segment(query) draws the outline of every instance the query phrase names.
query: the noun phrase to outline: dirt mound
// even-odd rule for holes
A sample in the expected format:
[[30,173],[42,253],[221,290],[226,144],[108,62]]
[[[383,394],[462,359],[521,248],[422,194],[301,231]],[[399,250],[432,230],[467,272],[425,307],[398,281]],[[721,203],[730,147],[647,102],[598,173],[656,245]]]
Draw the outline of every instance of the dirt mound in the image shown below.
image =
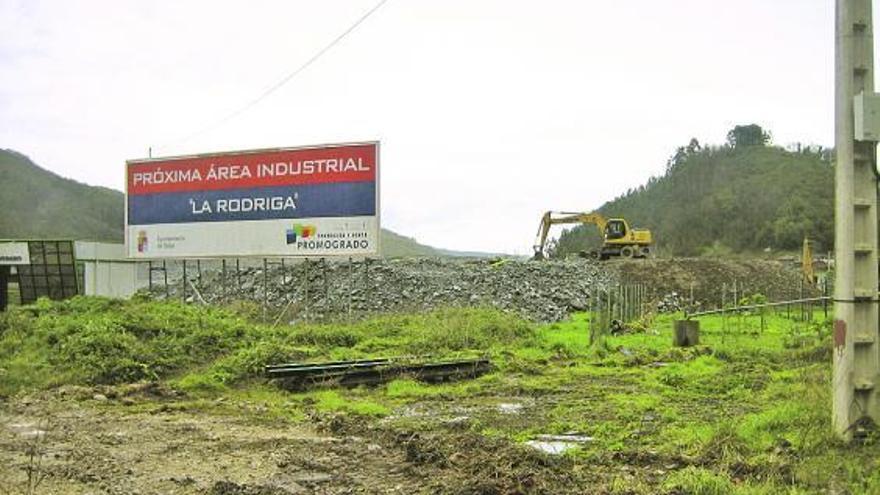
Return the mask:
[[529,447],[504,440],[490,438],[470,432],[449,434],[425,433],[398,433],[398,441],[406,453],[406,461],[423,468],[435,468],[442,471],[442,482],[435,483],[430,488],[438,493],[480,495],[519,493],[551,494],[584,493],[585,481],[578,474],[575,463],[569,458],[562,456],[549,456]]
[[[705,305],[719,305],[723,299],[729,304],[733,300],[734,286],[738,298],[759,294],[772,301],[798,298],[801,294],[801,278],[799,270],[793,264],[767,260],[725,260],[698,258],[676,258],[672,259],[622,260],[610,262],[605,266],[622,283],[636,283],[647,284],[654,293],[662,297],[674,293],[682,299],[689,299],[692,292],[695,300],[700,301]],[[815,291],[805,288],[804,295],[815,295]]]

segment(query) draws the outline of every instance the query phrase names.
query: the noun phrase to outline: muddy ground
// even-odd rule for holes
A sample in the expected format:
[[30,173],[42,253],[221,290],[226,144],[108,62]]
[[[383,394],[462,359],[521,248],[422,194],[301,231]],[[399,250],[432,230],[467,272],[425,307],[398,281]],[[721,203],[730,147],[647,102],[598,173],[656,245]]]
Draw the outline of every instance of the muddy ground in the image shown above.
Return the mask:
[[[343,415],[320,415],[296,424],[268,419],[259,404],[214,399],[211,404],[196,404],[150,383],[146,395],[128,386],[116,389],[68,387],[3,403],[0,410],[0,492],[27,493],[29,469],[39,481],[34,494],[243,494],[452,493],[514,493],[523,491],[558,492],[555,488],[575,478],[568,459],[544,454],[533,448],[468,433],[468,404],[441,411],[409,407],[388,418],[367,420]],[[495,414],[516,416],[524,403],[515,397],[500,408],[493,407]],[[415,417],[424,425],[433,422],[434,433],[415,432],[401,425]],[[563,492],[582,493],[584,480]]]
[[0,476],[11,487],[25,487],[29,446],[36,444],[43,452],[40,469],[45,476],[36,493],[79,494],[188,494],[415,493],[423,482],[422,475],[412,470],[405,460],[406,452],[376,438],[322,431],[311,425],[296,425],[267,422],[243,409],[240,415],[208,414],[198,411],[176,410],[173,401],[151,399],[149,406],[143,410],[144,402],[118,407],[113,402],[54,395],[3,406]]
[[[850,464],[840,464],[839,445],[825,441],[826,416],[811,414],[815,404],[827,402],[827,375],[817,360],[827,360],[826,352],[781,351],[777,360],[751,334],[735,335],[726,333],[706,336],[712,346],[685,350],[668,349],[669,335],[619,336],[606,359],[597,362],[557,355],[552,363],[511,357],[507,368],[472,380],[438,385],[422,385],[405,380],[381,386],[299,393],[283,392],[269,383],[255,382],[219,393],[189,395],[161,382],[85,387],[68,385],[0,401],[0,493],[75,494],[206,494],[210,495],[369,494],[391,493],[412,494],[631,494],[730,493],[769,494],[792,488],[792,493],[878,493],[845,488],[859,486],[877,456],[877,443],[854,452]],[[41,481],[34,492],[27,492],[29,470]],[[344,401],[337,407],[320,406],[330,396]],[[385,404],[379,415],[359,406]],[[573,455],[547,453],[556,447],[572,449]]]

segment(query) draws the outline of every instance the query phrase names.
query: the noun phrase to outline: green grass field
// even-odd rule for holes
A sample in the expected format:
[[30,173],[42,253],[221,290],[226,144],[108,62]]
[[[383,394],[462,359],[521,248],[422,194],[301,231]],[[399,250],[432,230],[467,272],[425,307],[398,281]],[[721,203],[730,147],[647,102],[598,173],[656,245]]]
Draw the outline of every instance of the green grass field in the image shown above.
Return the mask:
[[[390,315],[352,323],[271,327],[250,321],[236,311],[163,302],[78,299],[56,303],[45,301],[0,315],[0,395],[9,398],[66,384],[109,385],[145,380],[162,382],[184,394],[172,404],[141,403],[131,410],[170,407],[213,414],[242,414],[232,404],[243,401],[261,406],[255,421],[305,422],[338,416],[386,429],[445,436],[455,418],[463,418],[467,434],[516,446],[545,434],[575,433],[593,438],[560,456],[562,464],[541,467],[601,486],[608,493],[687,493],[691,494],[762,493],[880,493],[880,447],[871,435],[863,443],[847,446],[838,442],[830,431],[830,326],[818,309],[810,322],[795,321],[782,313],[764,315],[763,330],[758,315],[701,318],[701,346],[684,349],[671,347],[672,314],[648,318],[633,326],[642,331],[606,337],[600,346],[588,346],[588,315],[576,314],[567,322],[538,326],[490,308],[450,309],[415,315]],[[260,377],[262,366],[270,363],[427,354],[435,356],[490,355],[496,370],[478,379],[433,385],[402,378],[381,386],[286,393]]]

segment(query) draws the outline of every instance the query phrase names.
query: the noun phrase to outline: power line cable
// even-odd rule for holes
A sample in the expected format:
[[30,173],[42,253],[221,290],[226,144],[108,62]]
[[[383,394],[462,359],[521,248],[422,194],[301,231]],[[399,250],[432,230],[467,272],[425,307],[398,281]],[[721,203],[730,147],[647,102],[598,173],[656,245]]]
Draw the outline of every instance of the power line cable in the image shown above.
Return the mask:
[[190,134],[184,136],[176,140],[166,143],[163,147],[168,147],[185,142],[193,138],[215,129],[234,119],[259,103],[286,84],[310,66],[341,41],[352,32],[385,4],[389,0],[381,0],[364,14],[354,23],[320,50],[314,55],[279,81],[268,88],[255,98],[240,108],[232,112],[218,120]]

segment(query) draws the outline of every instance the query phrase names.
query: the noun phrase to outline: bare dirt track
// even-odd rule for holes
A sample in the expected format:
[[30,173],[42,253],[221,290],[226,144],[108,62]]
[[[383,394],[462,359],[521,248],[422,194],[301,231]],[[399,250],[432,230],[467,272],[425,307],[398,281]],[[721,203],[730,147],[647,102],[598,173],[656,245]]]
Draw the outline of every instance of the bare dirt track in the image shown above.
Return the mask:
[[55,396],[21,401],[14,405],[4,404],[2,412],[2,439],[0,443],[0,477],[11,494],[26,486],[27,448],[35,443],[42,452],[41,470],[47,475],[35,493],[58,494],[190,494],[417,493],[424,480],[405,470],[405,451],[385,447],[366,437],[320,432],[311,427],[261,421],[244,411],[239,415],[205,414],[198,411],[176,411],[172,403],[152,404],[145,409],[134,403],[128,410],[106,401]]
[[[196,405],[182,398],[124,396],[112,390],[105,399],[106,388],[63,387],[59,391],[21,398],[0,408],[0,493],[27,493],[29,466],[41,480],[33,494],[185,494],[240,495],[434,493],[579,493],[567,459],[550,457],[526,447],[468,432],[451,422],[447,428],[428,433],[380,426],[382,422],[360,420],[345,416],[324,415],[296,424],[268,419],[257,405],[234,402]],[[35,459],[29,458],[30,448],[39,452]]]

